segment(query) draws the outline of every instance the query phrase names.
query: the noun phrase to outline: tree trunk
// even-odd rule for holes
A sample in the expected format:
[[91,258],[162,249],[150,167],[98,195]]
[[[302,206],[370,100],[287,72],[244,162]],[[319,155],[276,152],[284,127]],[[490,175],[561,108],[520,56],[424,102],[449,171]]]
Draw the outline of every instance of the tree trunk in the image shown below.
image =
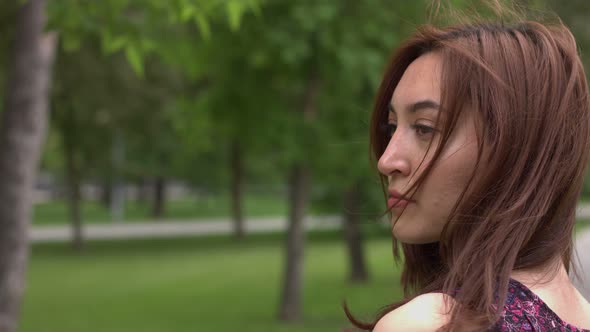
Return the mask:
[[350,187],[344,196],[344,215],[343,219],[344,225],[344,234],[348,250],[350,267],[349,272],[349,280],[356,283],[368,281],[369,276],[364,254],[362,235],[359,225],[359,212],[360,194],[358,184]]
[[80,209],[81,198],[80,191],[80,167],[79,162],[76,157],[75,149],[73,140],[75,136],[70,130],[75,130],[75,128],[67,128],[68,132],[63,133],[64,137],[64,147],[66,166],[66,176],[68,189],[67,192],[70,220],[72,227],[72,245],[75,250],[82,250],[83,244],[82,223]]
[[2,116],[2,125],[0,133],[0,207],[0,331],[9,332],[16,331],[20,310],[21,299],[24,291],[26,267],[28,256],[27,232],[31,216],[32,193],[42,145],[47,131],[50,73],[54,57],[57,35],[43,32],[45,25],[45,0],[31,0],[19,8],[11,62],[9,66],[10,74],[7,83],[5,106]]
[[104,208],[109,209],[110,209],[112,202],[112,192],[113,188],[111,179],[110,180],[110,177],[102,179],[101,185],[100,200]]
[[240,144],[237,140],[232,143],[231,152],[231,170],[232,174],[231,189],[231,204],[234,227],[234,236],[239,239],[243,238],[245,234],[242,204],[243,198],[242,192],[243,188],[243,166],[241,148]]
[[152,212],[152,216],[157,219],[161,218],[164,214],[165,210],[165,201],[166,195],[165,191],[166,187],[166,179],[162,176],[157,176],[154,182],[154,195]]
[[[279,312],[279,319],[286,321],[300,321],[302,314],[301,298],[302,294],[302,282],[304,251],[304,245],[305,241],[303,223],[307,208],[311,183],[311,172],[308,165],[303,162],[299,162],[292,165],[289,184],[289,214],[286,249],[284,277]],[[317,67],[312,65],[308,85],[303,100],[302,115],[306,123],[311,123],[314,119],[316,111],[316,103],[321,83]]]
[[125,159],[125,142],[120,130],[115,130],[111,150],[112,165],[111,172],[112,189],[111,196],[111,204],[110,208],[112,221],[123,222],[125,215],[126,189],[126,184],[122,175],[122,171],[124,167]]
[[149,183],[146,179],[146,178],[143,177],[138,180],[136,184],[137,190],[136,201],[138,205],[145,206],[149,204],[150,188]]
[[59,116],[54,117],[61,136],[62,142],[65,168],[66,190],[66,198],[71,228],[72,240],[72,247],[76,250],[81,250],[83,245],[82,223],[80,210],[81,200],[81,168],[76,149],[76,143],[79,137],[77,130],[76,111],[71,103],[64,103],[59,111]]
[[305,239],[304,227],[303,223],[307,208],[309,198],[310,176],[309,170],[304,165],[297,165],[292,168],[289,184],[289,223],[287,232],[286,261],[281,305],[279,315],[279,319],[287,321],[297,321],[301,319],[302,308],[301,307],[303,266],[304,260],[304,247]]

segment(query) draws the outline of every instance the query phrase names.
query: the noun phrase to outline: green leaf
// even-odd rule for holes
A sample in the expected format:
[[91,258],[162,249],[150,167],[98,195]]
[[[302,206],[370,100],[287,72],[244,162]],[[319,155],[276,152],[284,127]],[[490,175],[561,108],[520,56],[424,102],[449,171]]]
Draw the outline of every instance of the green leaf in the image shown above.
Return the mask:
[[157,42],[151,39],[147,38],[143,38],[139,40],[141,47],[141,49],[145,52],[147,52],[155,50],[158,46]]
[[239,28],[240,24],[241,17],[243,12],[243,7],[241,1],[231,1],[227,3],[227,11],[230,28],[235,31]]
[[208,40],[210,38],[211,34],[210,26],[208,21],[206,17],[202,14],[197,12],[194,17],[195,17],[195,21],[199,28],[202,35],[204,39]]
[[109,30],[102,32],[101,37],[103,50],[107,55],[112,54],[118,51],[124,47],[127,42],[127,39],[125,35],[112,36]]
[[195,9],[194,7],[187,4],[181,9],[180,18],[182,22],[184,22],[188,21],[193,15],[195,11]]
[[132,67],[134,71],[138,76],[143,77],[144,72],[143,61],[142,57],[139,50],[135,47],[131,45],[127,45],[125,49],[125,54],[128,61]]

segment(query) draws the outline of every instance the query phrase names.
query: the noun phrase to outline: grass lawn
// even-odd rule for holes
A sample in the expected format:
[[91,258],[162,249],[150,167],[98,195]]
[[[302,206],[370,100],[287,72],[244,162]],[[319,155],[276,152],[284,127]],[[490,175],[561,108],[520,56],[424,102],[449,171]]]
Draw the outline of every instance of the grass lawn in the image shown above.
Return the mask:
[[389,238],[372,236],[367,242],[367,254],[372,279],[369,284],[354,286],[346,282],[347,258],[341,235],[335,232],[310,233],[306,250],[303,300],[304,304],[304,319],[302,323],[292,325],[277,323],[276,316],[283,265],[282,235],[255,235],[240,243],[226,237],[98,242],[90,242],[82,254],[73,253],[67,245],[37,245],[33,247],[28,276],[28,287],[24,299],[20,331],[41,332],[78,332],[107,331],[111,332],[192,331],[279,331],[283,332],[336,331],[348,325],[340,306],[342,299],[347,298],[352,310],[362,318],[370,318],[379,307],[402,297],[398,283],[399,271],[393,266]]
[[[73,253],[68,244],[41,244],[33,246],[28,273],[28,286],[24,299],[20,331],[40,332],[151,331],[276,331],[284,332],[335,331],[348,325],[340,307],[341,300],[347,298],[352,309],[362,318],[369,319],[380,306],[400,298],[399,270],[393,266],[389,239],[386,234],[379,235],[373,230],[367,241],[367,256],[370,266],[371,282],[365,285],[350,285],[346,280],[347,258],[343,241],[338,232],[316,232],[309,235],[306,251],[303,301],[304,305],[304,322],[294,325],[277,323],[276,316],[283,265],[283,237],[277,234],[254,235],[239,243],[227,237],[187,238],[174,239],[88,242],[83,253]],[[576,226],[577,232],[590,226],[590,220],[581,220]]]

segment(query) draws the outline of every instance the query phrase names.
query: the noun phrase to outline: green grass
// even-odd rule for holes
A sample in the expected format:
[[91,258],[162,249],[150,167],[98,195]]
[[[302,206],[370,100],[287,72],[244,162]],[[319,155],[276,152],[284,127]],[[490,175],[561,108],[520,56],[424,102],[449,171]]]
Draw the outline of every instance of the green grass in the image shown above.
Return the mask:
[[347,298],[352,309],[362,318],[370,318],[380,306],[400,298],[399,273],[392,263],[389,237],[373,237],[366,243],[371,275],[371,283],[353,286],[346,281],[347,265],[346,249],[339,233],[332,232],[310,234],[306,250],[303,301],[305,317],[301,323],[292,325],[277,322],[276,316],[283,265],[283,240],[281,235],[266,235],[254,236],[240,243],[226,237],[96,242],[90,242],[82,254],[73,253],[66,245],[37,245],[33,247],[28,276],[28,287],[24,299],[20,331],[42,332],[143,331],[279,331],[283,332],[336,331],[348,325],[340,306],[342,299]]
[[[309,235],[306,250],[303,300],[304,304],[304,320],[295,325],[279,323],[276,318],[283,268],[283,236],[279,234],[254,235],[241,242],[226,237],[186,238],[154,240],[113,241],[90,241],[82,253],[74,253],[67,244],[39,244],[33,246],[28,273],[28,287],[24,299],[20,331],[30,332],[157,331],[274,331],[281,332],[336,331],[348,325],[340,307],[341,300],[347,298],[352,309],[362,318],[368,319],[383,305],[401,298],[398,270],[392,265],[390,238],[375,228],[368,228],[367,251],[372,281],[364,285],[351,285],[346,281],[347,265],[346,249],[338,232],[316,232]],[[590,226],[590,220],[581,220],[576,226],[577,231]]]
[[[230,217],[230,201],[228,195],[222,195],[195,199],[168,200],[163,218],[168,219],[195,219],[225,217]],[[244,201],[244,213],[250,217],[286,215],[287,207],[285,198],[278,196],[246,195]],[[67,224],[69,219],[67,206],[65,201],[53,201],[34,205],[33,225],[48,225]],[[85,201],[82,205],[82,215],[84,223],[111,223],[110,211],[98,202]],[[146,204],[141,204],[135,201],[126,201],[124,220],[129,222],[151,220],[150,206]]]

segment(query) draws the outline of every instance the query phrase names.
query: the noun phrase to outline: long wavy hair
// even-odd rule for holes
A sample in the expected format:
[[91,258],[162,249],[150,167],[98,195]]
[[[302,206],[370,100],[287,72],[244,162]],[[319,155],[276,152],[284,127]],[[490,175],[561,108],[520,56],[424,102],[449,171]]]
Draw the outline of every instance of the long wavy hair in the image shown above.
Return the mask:
[[[372,153],[377,160],[384,152],[390,137],[380,129],[388,121],[388,108],[393,92],[407,67],[418,57],[429,52],[438,52],[442,57],[441,108],[446,115],[437,120],[442,128],[441,139],[431,160],[404,195],[411,198],[437,162],[461,112],[474,112],[478,129],[478,153],[476,166],[466,187],[451,211],[438,242],[426,244],[399,243],[393,238],[393,257],[403,265],[401,280],[406,299],[387,306],[380,311],[373,322],[366,323],[356,320],[345,305],[345,311],[350,321],[359,328],[369,331],[386,314],[419,295],[431,292],[453,293],[454,303],[449,309],[450,321],[440,329],[446,331],[480,331],[492,327],[499,319],[506,296],[511,272],[516,269],[532,269],[549,266],[556,261],[563,263],[569,272],[572,267],[573,235],[576,205],[582,188],[590,153],[590,99],[584,71],[573,35],[563,23],[542,24],[535,21],[522,20],[515,23],[480,22],[440,28],[430,25],[423,26],[396,51],[387,68],[376,97],[370,131]],[[383,175],[381,179],[385,194],[387,180]]]

